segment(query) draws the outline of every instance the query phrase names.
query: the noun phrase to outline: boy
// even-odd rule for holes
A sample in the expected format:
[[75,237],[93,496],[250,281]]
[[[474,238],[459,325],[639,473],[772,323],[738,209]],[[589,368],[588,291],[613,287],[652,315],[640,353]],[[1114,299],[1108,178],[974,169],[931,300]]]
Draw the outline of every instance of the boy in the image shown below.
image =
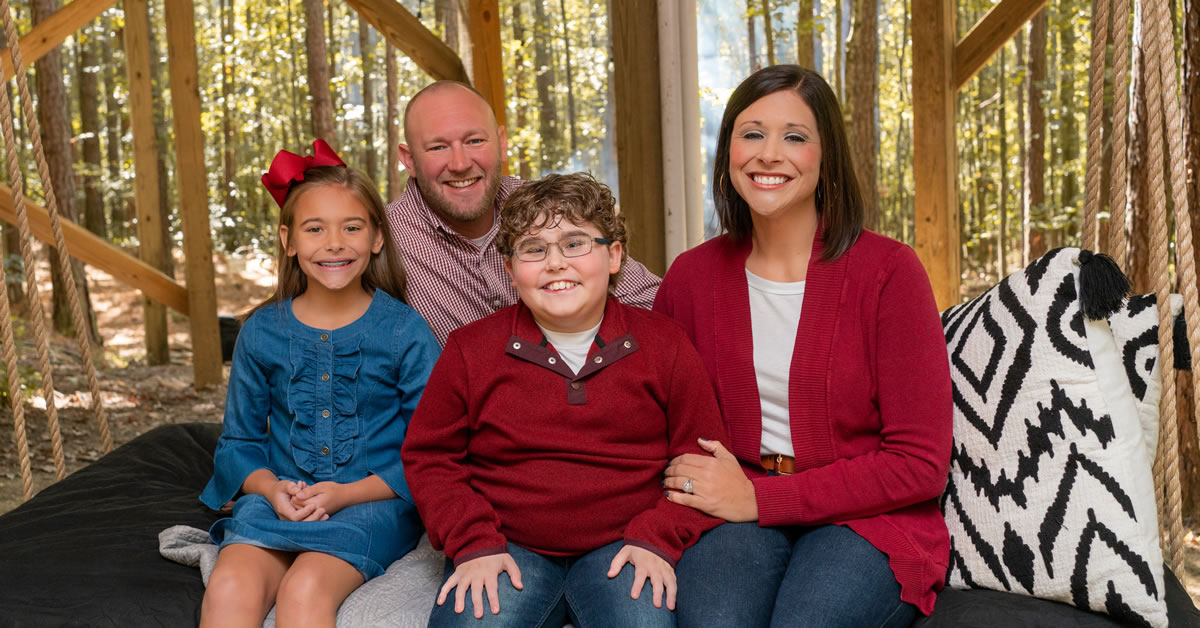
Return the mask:
[[[674,626],[674,565],[684,550],[720,521],[666,499],[660,482],[668,460],[683,453],[701,453],[696,440],[725,435],[711,385],[698,355],[680,328],[667,317],[621,304],[609,295],[625,259],[625,227],[609,189],[585,174],[551,175],[518,188],[506,201],[496,242],[521,301],[451,333],[408,430],[402,456],[408,481],[434,547],[448,554],[445,580],[430,618],[430,626],[477,625],[487,599],[486,625],[521,626],[601,623],[611,625]],[[474,618],[464,612],[468,595]],[[453,607],[445,602],[454,589]]]

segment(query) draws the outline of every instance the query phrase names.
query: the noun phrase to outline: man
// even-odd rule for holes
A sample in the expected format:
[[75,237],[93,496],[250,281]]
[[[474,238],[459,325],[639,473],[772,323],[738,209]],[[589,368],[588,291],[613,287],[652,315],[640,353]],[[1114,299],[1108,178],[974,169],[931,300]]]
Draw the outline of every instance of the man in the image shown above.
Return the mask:
[[[518,295],[504,269],[503,258],[492,243],[498,232],[499,212],[509,194],[521,184],[521,180],[499,174],[507,155],[507,138],[484,98],[470,86],[454,81],[438,81],[422,89],[409,102],[404,115],[405,144],[399,146],[400,159],[411,175],[405,191],[390,204],[386,213],[407,272],[407,301],[425,317],[443,347],[451,331],[517,302]],[[613,292],[623,303],[645,308],[651,307],[660,279],[639,263],[629,259]]]

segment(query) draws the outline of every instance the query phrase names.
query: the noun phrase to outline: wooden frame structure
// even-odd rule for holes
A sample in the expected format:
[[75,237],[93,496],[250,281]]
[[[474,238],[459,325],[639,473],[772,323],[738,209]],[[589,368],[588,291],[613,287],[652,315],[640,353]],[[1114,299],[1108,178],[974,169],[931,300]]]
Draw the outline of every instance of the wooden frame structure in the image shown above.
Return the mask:
[[1001,0],[958,41],[953,0],[912,0],[912,14],[922,18],[913,20],[913,85],[915,248],[930,277],[939,309],[946,309],[960,301],[960,234],[957,195],[957,156],[954,136],[956,124],[956,94],[1045,4],[1047,0]]
[[[192,0],[165,0],[173,113],[176,129],[176,149],[187,280],[186,289],[158,269],[168,249],[155,220],[161,215],[158,210],[156,155],[152,124],[149,52],[149,25],[145,18],[146,0],[125,0],[127,60],[136,176],[135,197],[139,218],[140,260],[67,220],[63,225],[69,252],[75,257],[142,291],[148,302],[146,317],[148,347],[159,341],[166,347],[166,306],[188,316],[191,327],[194,385],[201,388],[218,384],[223,378],[203,155],[194,24]],[[112,6],[117,0],[74,0],[20,38],[23,63],[28,66]],[[47,212],[27,198],[32,232],[36,238],[54,245]],[[0,218],[11,223],[15,221],[11,189],[0,184]],[[6,80],[26,68],[14,68],[6,49],[0,61]]]

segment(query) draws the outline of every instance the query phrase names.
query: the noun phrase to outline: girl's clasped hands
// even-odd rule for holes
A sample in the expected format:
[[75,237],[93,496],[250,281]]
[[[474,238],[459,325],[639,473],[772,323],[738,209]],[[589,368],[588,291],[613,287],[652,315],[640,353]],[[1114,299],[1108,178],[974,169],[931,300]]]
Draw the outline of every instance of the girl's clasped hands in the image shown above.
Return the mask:
[[323,521],[342,509],[344,505],[339,498],[341,484],[328,481],[310,485],[303,481],[278,480],[274,486],[269,499],[280,519],[295,521]]

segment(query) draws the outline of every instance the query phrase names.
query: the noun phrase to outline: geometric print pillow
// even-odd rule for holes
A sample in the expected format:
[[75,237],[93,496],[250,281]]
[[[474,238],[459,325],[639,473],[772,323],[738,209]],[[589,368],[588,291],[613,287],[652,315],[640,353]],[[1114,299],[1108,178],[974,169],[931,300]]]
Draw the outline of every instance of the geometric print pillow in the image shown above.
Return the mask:
[[[954,417],[950,475],[941,503],[951,541],[947,584],[957,588],[985,588],[1056,600],[1110,615],[1127,625],[1166,626],[1163,574],[1152,473],[1153,435],[1147,434],[1129,386],[1124,390],[1103,390],[1098,371],[1123,373],[1116,341],[1103,317],[1096,322],[1085,318],[1080,295],[1081,250],[1063,247],[1049,253],[970,302],[948,309],[942,316],[951,364]],[[1100,260],[1083,251],[1083,264],[1098,264],[1086,272],[1104,272]]]

